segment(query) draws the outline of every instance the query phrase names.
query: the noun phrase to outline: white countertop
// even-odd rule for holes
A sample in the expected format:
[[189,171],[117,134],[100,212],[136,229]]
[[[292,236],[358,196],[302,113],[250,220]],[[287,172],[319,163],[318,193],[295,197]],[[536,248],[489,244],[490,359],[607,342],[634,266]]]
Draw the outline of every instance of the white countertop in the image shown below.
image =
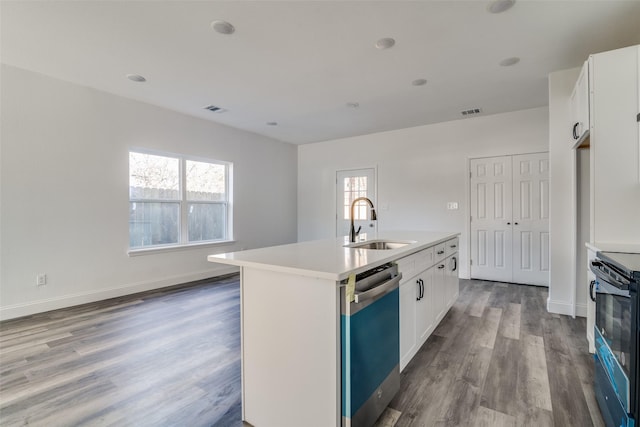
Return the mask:
[[211,262],[246,267],[297,274],[303,276],[327,279],[338,281],[345,279],[351,273],[358,273],[383,264],[409,255],[431,246],[458,236],[459,232],[397,231],[357,236],[359,242],[381,240],[391,240],[411,243],[401,248],[386,250],[374,250],[343,247],[349,244],[348,237],[304,242],[222,254],[209,255],[207,259]]
[[595,252],[599,251],[608,252],[631,253],[640,253],[640,244],[619,243],[605,242],[596,242],[592,244],[587,242],[585,246]]

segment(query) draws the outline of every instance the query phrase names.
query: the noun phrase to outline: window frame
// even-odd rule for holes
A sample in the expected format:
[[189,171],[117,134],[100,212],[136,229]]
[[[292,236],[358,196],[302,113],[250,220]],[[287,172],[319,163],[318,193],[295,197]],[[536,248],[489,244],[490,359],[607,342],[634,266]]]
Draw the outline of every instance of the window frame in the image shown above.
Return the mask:
[[[135,203],[179,203],[178,228],[178,243],[128,247],[128,255],[130,256],[208,246],[214,246],[234,243],[233,236],[233,199],[232,195],[233,187],[233,163],[228,161],[148,149],[136,147],[130,147],[127,152],[127,160],[129,177],[131,172],[129,160],[130,153],[134,153],[165,157],[178,160],[178,185],[179,199],[152,199],[132,198],[129,192],[128,204]],[[187,172],[186,165],[187,161],[192,161],[225,166],[225,200],[221,201],[193,200],[188,200],[187,183]],[[189,204],[224,205],[224,235],[222,239],[201,240],[189,241],[188,218]]]

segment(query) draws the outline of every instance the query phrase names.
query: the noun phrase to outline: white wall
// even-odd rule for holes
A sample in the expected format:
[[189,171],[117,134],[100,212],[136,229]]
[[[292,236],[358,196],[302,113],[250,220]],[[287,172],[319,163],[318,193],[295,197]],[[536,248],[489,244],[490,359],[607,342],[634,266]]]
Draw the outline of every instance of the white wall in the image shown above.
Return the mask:
[[[573,256],[575,249],[575,220],[573,203],[573,165],[577,155],[572,148],[573,142],[570,129],[571,119],[569,99],[581,68],[575,69],[560,71],[549,74],[549,141],[550,175],[550,284],[548,309],[552,312],[572,315],[575,298],[575,273],[576,265]],[[581,297],[586,308],[586,293]]]
[[[65,306],[213,276],[231,271],[226,267],[206,262],[207,254],[294,242],[296,238],[297,147],[292,145],[26,71],[2,65],[1,204],[0,318],[9,318]],[[132,257],[128,257],[128,149],[133,146],[234,162],[234,224],[235,244]],[[48,285],[36,287],[36,273],[47,273]]]
[[[394,230],[411,230],[460,231],[461,277],[468,277],[468,229],[469,225],[468,162],[470,158],[544,151],[548,151],[548,111],[546,107],[379,133],[300,146],[298,150],[298,237],[300,241],[335,236],[335,179],[337,170],[378,166],[377,205],[379,231]],[[446,210],[446,204],[451,201],[459,202],[459,210]]]

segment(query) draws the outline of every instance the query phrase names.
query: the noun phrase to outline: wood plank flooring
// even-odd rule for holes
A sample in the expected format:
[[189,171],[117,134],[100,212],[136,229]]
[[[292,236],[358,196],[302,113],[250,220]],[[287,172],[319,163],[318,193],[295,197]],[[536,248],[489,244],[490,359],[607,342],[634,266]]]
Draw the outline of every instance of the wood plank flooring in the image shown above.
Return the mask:
[[[239,286],[237,274],[216,279],[89,304],[0,323],[0,426],[42,425],[157,426],[241,426]],[[542,288],[461,279],[460,297],[436,330],[402,374],[401,389],[378,426],[582,426],[603,426],[592,388],[593,364],[584,335],[585,320],[546,313],[547,290]]]

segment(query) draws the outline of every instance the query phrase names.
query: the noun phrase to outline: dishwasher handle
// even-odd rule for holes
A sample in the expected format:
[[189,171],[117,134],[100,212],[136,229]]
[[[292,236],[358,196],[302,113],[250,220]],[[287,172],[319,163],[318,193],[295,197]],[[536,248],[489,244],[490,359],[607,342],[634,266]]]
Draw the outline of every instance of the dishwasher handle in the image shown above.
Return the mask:
[[388,281],[383,283],[368,290],[363,292],[355,292],[355,304],[360,303],[374,298],[378,296],[389,292],[398,287],[402,276],[401,272],[398,275]]

